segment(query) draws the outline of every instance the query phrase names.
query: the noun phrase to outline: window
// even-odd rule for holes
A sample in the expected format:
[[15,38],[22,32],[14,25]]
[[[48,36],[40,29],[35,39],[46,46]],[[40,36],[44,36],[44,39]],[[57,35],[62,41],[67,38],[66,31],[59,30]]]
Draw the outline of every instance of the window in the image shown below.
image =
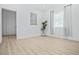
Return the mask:
[[54,14],[54,27],[63,27],[63,20],[64,16],[63,18],[64,14],[63,12],[58,12],[60,13]]
[[32,13],[31,11],[30,16],[30,24],[33,25],[37,25],[37,14],[36,13]]

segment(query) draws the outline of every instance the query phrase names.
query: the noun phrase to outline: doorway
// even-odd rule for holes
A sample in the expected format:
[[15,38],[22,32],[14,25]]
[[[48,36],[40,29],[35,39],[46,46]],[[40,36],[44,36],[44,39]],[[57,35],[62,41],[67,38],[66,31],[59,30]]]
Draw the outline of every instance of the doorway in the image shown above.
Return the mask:
[[4,39],[6,39],[9,38],[7,39],[12,38],[16,38],[16,11],[6,9],[2,8],[2,38]]

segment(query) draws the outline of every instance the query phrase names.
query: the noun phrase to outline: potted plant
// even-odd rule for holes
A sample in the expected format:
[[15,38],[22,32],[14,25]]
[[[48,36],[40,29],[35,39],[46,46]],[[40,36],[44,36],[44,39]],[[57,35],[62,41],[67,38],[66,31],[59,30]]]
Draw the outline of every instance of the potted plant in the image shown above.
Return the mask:
[[41,36],[46,36],[45,32],[47,25],[47,21],[43,21],[45,22],[42,22],[42,26],[41,30],[42,32]]

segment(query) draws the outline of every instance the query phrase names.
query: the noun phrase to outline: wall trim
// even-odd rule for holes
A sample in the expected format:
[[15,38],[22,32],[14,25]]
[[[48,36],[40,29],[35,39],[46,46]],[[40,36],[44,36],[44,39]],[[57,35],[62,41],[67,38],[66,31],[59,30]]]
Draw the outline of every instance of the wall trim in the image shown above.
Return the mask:
[[40,35],[33,35],[31,36],[30,36],[18,37],[17,40],[22,39],[28,39],[38,37],[42,36]]
[[79,38],[68,37],[60,36],[50,35],[46,35],[49,37],[60,39],[70,40],[75,41],[79,41]]
[[2,38],[0,38],[0,45],[2,42]]

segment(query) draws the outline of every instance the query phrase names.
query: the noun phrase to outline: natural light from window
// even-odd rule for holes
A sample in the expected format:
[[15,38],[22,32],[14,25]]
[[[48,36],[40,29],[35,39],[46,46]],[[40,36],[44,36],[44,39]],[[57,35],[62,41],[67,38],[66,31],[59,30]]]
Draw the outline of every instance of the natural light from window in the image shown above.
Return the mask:
[[64,17],[64,13],[63,12],[59,12],[59,13],[54,14],[54,27],[63,27],[63,24],[64,20],[63,22]]

